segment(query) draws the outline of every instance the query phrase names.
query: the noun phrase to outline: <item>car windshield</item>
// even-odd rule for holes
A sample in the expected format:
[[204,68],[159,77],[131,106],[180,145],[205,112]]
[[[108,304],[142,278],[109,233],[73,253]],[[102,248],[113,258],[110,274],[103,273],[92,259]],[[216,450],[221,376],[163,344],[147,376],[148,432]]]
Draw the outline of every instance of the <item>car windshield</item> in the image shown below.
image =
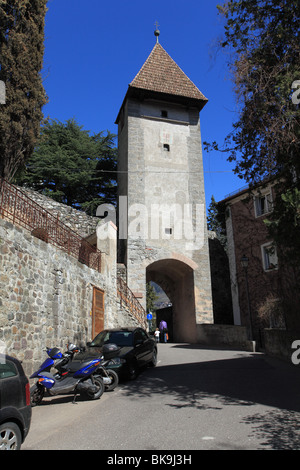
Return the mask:
[[99,347],[104,345],[105,344],[109,343],[113,343],[120,347],[123,346],[132,346],[133,344],[133,333],[128,331],[101,331],[103,332],[99,333],[91,343],[91,346],[94,346]]

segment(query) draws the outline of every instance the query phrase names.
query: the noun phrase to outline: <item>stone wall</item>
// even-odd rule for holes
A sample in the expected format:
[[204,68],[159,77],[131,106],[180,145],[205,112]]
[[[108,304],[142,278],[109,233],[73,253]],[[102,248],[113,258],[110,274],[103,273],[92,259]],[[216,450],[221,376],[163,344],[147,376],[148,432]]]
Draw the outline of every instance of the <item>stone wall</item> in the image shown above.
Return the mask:
[[201,344],[204,346],[229,348],[230,349],[244,350],[254,352],[255,346],[252,341],[248,340],[247,330],[245,327],[232,325],[213,325],[204,324],[200,325],[197,325],[197,343]]
[[26,187],[18,187],[25,195],[27,197],[31,199],[44,209],[56,217],[65,225],[80,235],[80,236],[85,238],[95,232],[99,219],[98,217],[92,217],[86,214],[85,212],[77,210],[67,205],[58,202],[38,192]]
[[4,343],[6,351],[22,361],[25,371],[29,375],[45,359],[44,346],[56,346],[64,348],[67,342],[84,343],[92,339],[92,318],[91,314],[92,306],[93,286],[105,291],[105,327],[123,326],[137,323],[124,308],[120,306],[117,296],[116,285],[116,276],[108,273],[110,267],[105,264],[102,274],[90,268],[53,246],[33,236],[25,230],[12,225],[10,222],[0,219],[0,342]]
[[293,341],[300,341],[300,330],[289,331],[282,329],[264,329],[264,341],[265,351],[269,356],[273,356],[290,362],[292,361],[292,354],[296,351],[292,347]]

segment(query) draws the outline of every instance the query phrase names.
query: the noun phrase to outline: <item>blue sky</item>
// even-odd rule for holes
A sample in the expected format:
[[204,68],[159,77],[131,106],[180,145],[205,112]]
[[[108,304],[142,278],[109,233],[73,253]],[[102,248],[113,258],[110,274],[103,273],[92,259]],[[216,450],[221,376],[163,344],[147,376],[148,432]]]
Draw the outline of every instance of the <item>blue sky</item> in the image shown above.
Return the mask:
[[[226,54],[221,51],[217,53],[215,45],[218,38],[222,35],[224,23],[217,13],[216,5],[224,2],[215,0],[154,0],[145,2],[140,0],[112,0],[108,2],[97,0],[49,0],[46,18],[44,68],[42,75],[49,102],[44,108],[44,115],[62,121],[73,118],[81,125],[92,133],[108,130],[113,133],[117,133],[116,118],[129,84],[143,65],[155,44],[155,22],[158,21],[161,34],[159,39],[162,46],[209,100],[200,115],[202,140],[211,142],[215,140],[222,144],[236,118],[236,101],[226,62]],[[221,200],[228,194],[246,184],[233,173],[233,164],[228,162],[226,155],[215,151],[210,153],[203,152],[206,201],[207,207],[213,194],[216,200]]]

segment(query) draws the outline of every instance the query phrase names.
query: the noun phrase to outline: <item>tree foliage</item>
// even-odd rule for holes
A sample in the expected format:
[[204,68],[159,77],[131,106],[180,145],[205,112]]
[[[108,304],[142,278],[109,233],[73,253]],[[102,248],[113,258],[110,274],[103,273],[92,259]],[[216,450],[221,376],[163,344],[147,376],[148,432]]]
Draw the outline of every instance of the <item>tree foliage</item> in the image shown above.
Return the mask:
[[290,178],[292,172],[300,176],[300,164],[298,156],[300,139],[300,107],[292,101],[293,84],[299,76],[300,48],[299,26],[300,12],[298,0],[231,0],[218,9],[226,17],[225,36],[221,43],[222,48],[229,47],[233,53],[229,64],[232,74],[239,105],[239,118],[234,124],[232,133],[226,138],[226,147],[229,152],[229,160],[236,162],[235,172],[248,182],[253,183],[283,172]]
[[58,201],[82,210],[94,215],[98,205],[104,202],[115,203],[116,193],[116,149],[114,143],[115,136],[108,131],[105,136],[103,132],[92,135],[72,118],[64,123],[55,120],[47,121],[43,124],[38,142],[34,152],[28,160],[26,166],[26,171],[16,181],[21,184],[26,184],[33,188]]
[[[299,2],[295,0],[231,0],[218,7],[220,13],[225,19],[225,33],[220,43],[221,47],[230,51],[229,67],[231,71],[238,103],[238,116],[231,133],[227,136],[223,148],[216,142],[206,145],[206,147],[228,152],[228,160],[236,163],[234,172],[252,186],[275,178],[281,183],[276,190],[277,196],[271,218],[272,236],[282,245],[286,245],[286,239],[281,236],[285,229],[281,224],[290,222],[291,218],[285,216],[283,211],[293,212],[293,207],[299,203],[297,192],[300,188],[300,160],[299,156],[300,140],[300,109],[299,100],[295,100],[295,82],[299,80],[300,46],[299,28],[300,16]],[[296,246],[300,227],[298,223],[286,228],[291,231],[289,241]],[[295,212],[300,211],[299,204]]]
[[226,223],[225,214],[225,204],[221,202],[217,202],[212,194],[210,205],[209,204],[207,219],[208,229],[215,232],[218,239],[225,250],[227,249]]
[[6,89],[6,103],[0,106],[0,176],[10,180],[32,153],[39,134],[40,123],[42,118],[42,107],[47,101],[40,73],[43,64],[44,42],[44,26],[47,0],[0,0],[0,80],[4,82]]
[[153,286],[149,281],[146,285],[146,306],[147,312],[152,312],[152,313],[156,310],[155,306],[155,302],[158,298],[158,297]]
[[270,218],[265,220],[267,226],[271,237],[277,246],[283,247],[281,254],[282,259],[286,259],[288,263],[299,270],[300,250],[300,190],[295,187],[293,188],[284,190],[278,195],[276,204]]

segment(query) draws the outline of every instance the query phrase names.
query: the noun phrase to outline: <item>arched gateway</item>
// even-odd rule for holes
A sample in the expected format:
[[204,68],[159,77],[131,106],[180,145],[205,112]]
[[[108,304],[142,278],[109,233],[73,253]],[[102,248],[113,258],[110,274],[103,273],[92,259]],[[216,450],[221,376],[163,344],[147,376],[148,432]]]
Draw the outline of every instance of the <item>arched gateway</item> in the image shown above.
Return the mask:
[[118,187],[119,193],[118,216],[118,261],[126,265],[127,285],[146,308],[146,281],[153,280],[163,288],[170,297],[173,305],[172,325],[175,341],[197,342],[197,325],[203,323],[213,323],[209,258],[206,222],[202,155],[199,113],[207,100],[167,53],[157,41],[144,65],[130,84],[117,118],[118,130]]
[[146,278],[147,282],[153,281],[163,289],[169,298],[172,304],[172,314],[168,314],[168,318],[164,318],[167,322],[171,332],[172,340],[176,342],[188,342],[195,343],[197,339],[196,332],[196,319],[195,302],[194,279],[194,273],[192,267],[176,259],[164,259],[152,263],[147,267],[146,274]]

